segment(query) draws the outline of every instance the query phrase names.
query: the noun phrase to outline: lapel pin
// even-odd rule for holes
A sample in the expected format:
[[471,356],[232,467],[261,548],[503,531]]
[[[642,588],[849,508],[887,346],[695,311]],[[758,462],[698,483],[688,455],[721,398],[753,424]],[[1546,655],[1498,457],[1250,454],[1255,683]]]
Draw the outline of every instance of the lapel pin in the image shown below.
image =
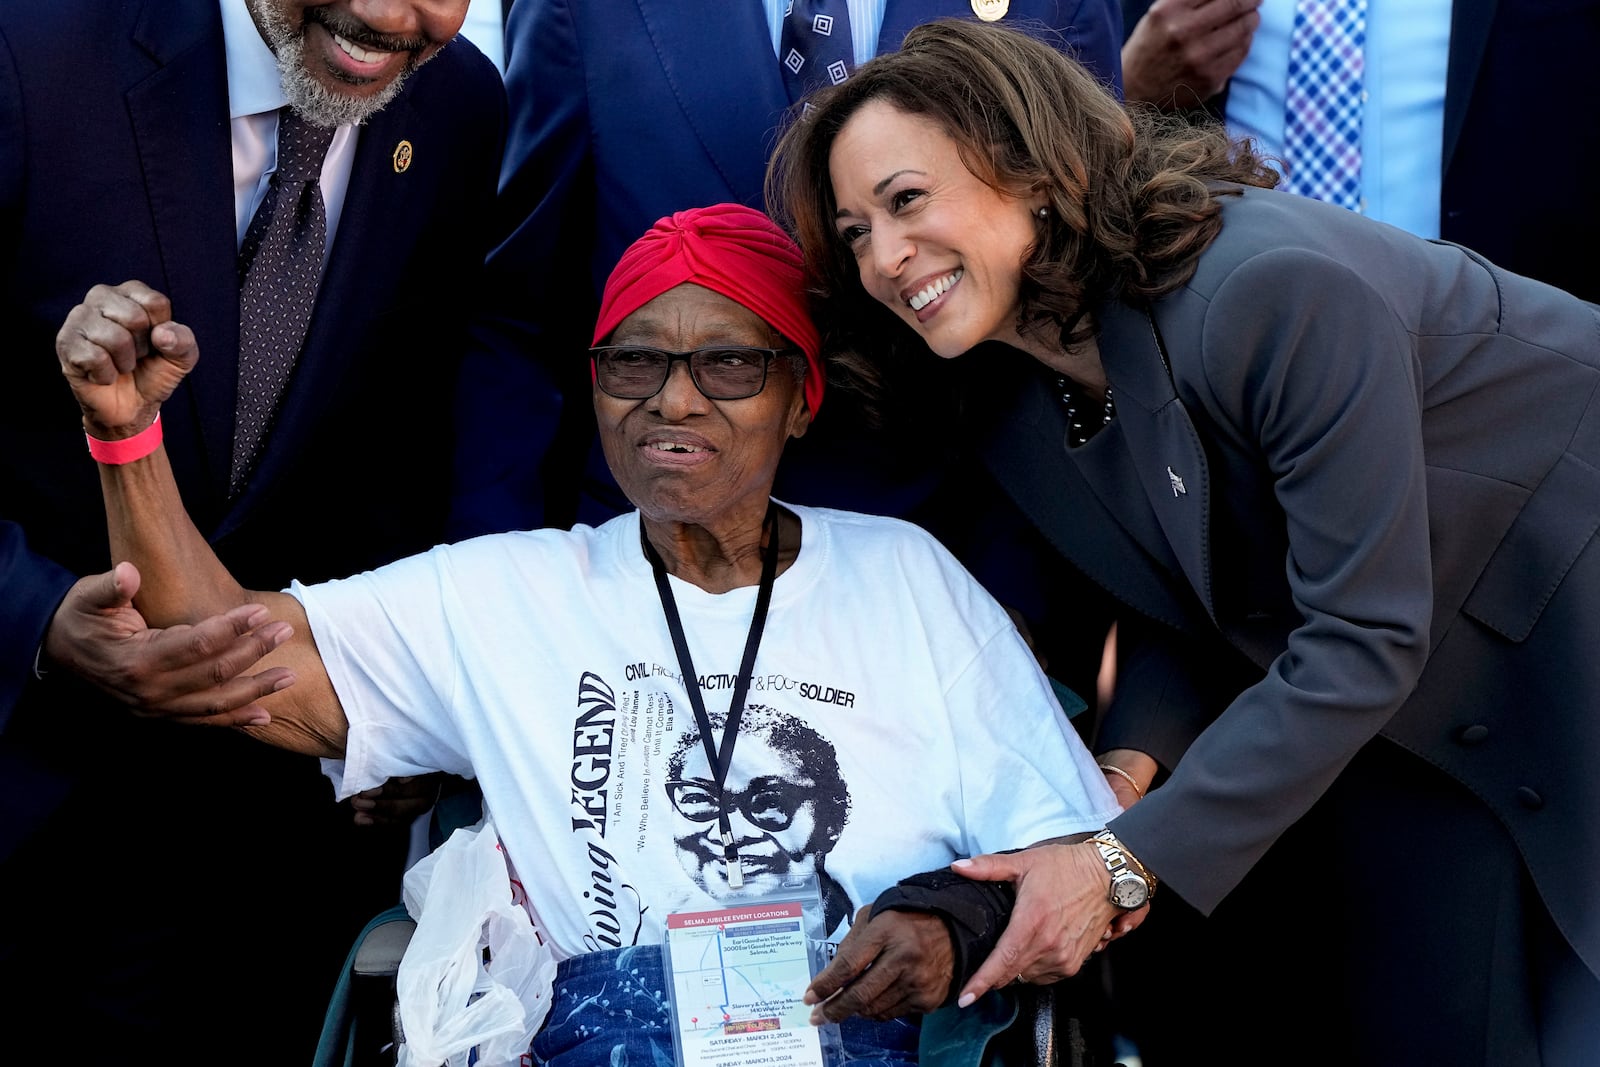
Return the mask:
[[413,146],[409,140],[401,140],[397,145],[392,156],[393,168],[396,174],[404,174],[412,163],[413,155]]
[[1005,16],[1009,9],[1009,0],[971,0],[971,8],[974,14],[981,20],[987,22],[996,22]]
[[1170,484],[1174,497],[1181,495],[1186,495],[1186,488],[1182,478],[1174,472],[1170,466],[1166,467]]

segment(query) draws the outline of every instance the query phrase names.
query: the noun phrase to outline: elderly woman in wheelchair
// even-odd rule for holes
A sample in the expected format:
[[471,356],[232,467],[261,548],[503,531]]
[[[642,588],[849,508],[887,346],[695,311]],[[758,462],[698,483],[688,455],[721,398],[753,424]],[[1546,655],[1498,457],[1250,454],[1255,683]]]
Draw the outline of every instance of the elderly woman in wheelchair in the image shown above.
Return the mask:
[[[450,545],[347,579],[265,593],[241,589],[187,518],[162,450],[101,467],[114,552],[144,574],[136,603],[153,625],[178,625],[254,602],[270,608],[260,700],[234,724],[263,742],[322,757],[341,797],[396,776],[442,770],[476,779],[539,936],[559,961],[550,1013],[530,1052],[536,1062],[669,1062],[673,1027],[658,946],[708,914],[731,925],[810,886],[819,936],[838,950],[820,973],[746,1003],[728,991],[716,1017],[676,1021],[732,1039],[793,1017],[840,1027],[850,1056],[902,1063],[917,1059],[918,1016],[1016,980],[1047,981],[1075,972],[1091,951],[1138,919],[1107,901],[1093,929],[1052,929],[1048,851],[1101,829],[1120,809],[1008,615],[929,535],[900,521],[778,503],[770,493],[786,440],[805,434],[825,392],[817,332],[807,314],[798,249],[761,213],[722,204],[664,218],[628,250],[608,282],[591,352],[594,408],[609,467],[637,511],[595,527],[499,534]],[[92,437],[116,441],[142,432],[198,357],[191,332],[154,314],[127,330],[143,355],[130,373],[68,373]],[[1026,943],[1002,941],[1011,910],[1028,912]],[[109,354],[72,350],[62,360],[78,372]],[[374,411],[374,434],[382,435],[406,415]]]

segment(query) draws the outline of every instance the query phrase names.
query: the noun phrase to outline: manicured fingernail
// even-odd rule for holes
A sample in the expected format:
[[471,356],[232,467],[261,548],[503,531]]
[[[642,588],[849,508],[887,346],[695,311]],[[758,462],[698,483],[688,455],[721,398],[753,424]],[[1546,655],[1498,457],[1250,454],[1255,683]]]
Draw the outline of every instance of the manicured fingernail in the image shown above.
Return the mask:
[[273,685],[273,692],[281,691],[294,683],[295,678],[291,675],[280,678]]
[[972,866],[972,860],[969,858],[960,858],[951,863],[951,867],[963,868]]
[[970,993],[963,993],[957,1001],[958,1008],[966,1008],[976,1001],[976,996]]
[[263,726],[269,724],[271,720],[270,715],[262,713],[252,717],[246,722],[246,726]]

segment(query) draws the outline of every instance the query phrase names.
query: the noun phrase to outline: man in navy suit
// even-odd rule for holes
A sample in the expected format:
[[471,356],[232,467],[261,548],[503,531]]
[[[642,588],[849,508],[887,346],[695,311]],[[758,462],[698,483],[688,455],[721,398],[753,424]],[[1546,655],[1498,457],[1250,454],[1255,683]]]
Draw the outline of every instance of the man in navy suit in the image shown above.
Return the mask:
[[[247,611],[184,633],[147,631],[131,602],[138,578],[126,568],[111,574],[95,469],[80,435],[59,429],[69,398],[52,352],[56,330],[92,286],[138,280],[161,294],[198,335],[205,365],[162,412],[167,449],[200,524],[229,564],[267,588],[362,570],[442,540],[451,447],[449,394],[489,234],[506,108],[496,69],[457,34],[469,0],[133,0],[12,0],[0,10],[0,249],[11,374],[0,441],[0,971],[9,975],[7,1056],[174,1063],[305,1063],[345,952],[362,922],[397,899],[405,832],[354,828],[313,761],[265,755],[232,731],[135,721],[125,705],[182,709],[221,722],[260,691],[261,682],[211,683],[243,670],[272,638]],[[230,487],[240,344],[239,242],[267,186],[285,104],[315,125],[336,128],[321,175],[329,238],[307,336],[248,482]],[[374,438],[374,412],[408,414],[405,440]]]
[[[737,0],[717,3],[676,0],[516,0],[508,21],[506,81],[512,117],[502,183],[502,204],[510,235],[490,258],[501,307],[529,308],[522,344],[497,346],[468,362],[463,395],[475,416],[470,453],[502,456],[500,463],[464,472],[456,531],[463,534],[529,527],[540,516],[555,524],[601,521],[627,508],[594,443],[585,351],[601,285],[625,247],[658,219],[675,211],[724,201],[762,207],[766,162],[792,102],[776,54],[784,0]],[[945,16],[983,17],[1033,28],[1072,52],[1120,93],[1120,14],[1115,0],[838,0],[834,7],[847,10],[857,59],[896,49],[912,25]],[[834,398],[830,412],[787,460],[777,491],[787,500],[923,518],[937,478],[925,467],[900,465],[861,435],[846,432],[843,398]],[[561,382],[567,396],[561,437],[544,472],[529,469],[538,451],[517,444],[520,427],[542,423],[526,406],[542,368]]]
[[[1600,160],[1600,124],[1573,120],[1559,102],[1588,98],[1592,59],[1600,45],[1600,3],[1491,0],[1417,0],[1366,14],[1367,87],[1363,144],[1378,149],[1362,166],[1362,184],[1371,215],[1425,237],[1440,238],[1471,248],[1503,268],[1556,285],[1590,301],[1600,301],[1600,273],[1592,251],[1600,242],[1600,215],[1591,192]],[[1293,0],[1123,0],[1126,40],[1123,57],[1128,99],[1224,117],[1235,132],[1253,134],[1268,153],[1282,153],[1282,129],[1263,125],[1275,107],[1280,123]],[[1510,157],[1523,145],[1536,146],[1537,162],[1515,190],[1507,184]],[[1375,144],[1366,133],[1382,131]]]

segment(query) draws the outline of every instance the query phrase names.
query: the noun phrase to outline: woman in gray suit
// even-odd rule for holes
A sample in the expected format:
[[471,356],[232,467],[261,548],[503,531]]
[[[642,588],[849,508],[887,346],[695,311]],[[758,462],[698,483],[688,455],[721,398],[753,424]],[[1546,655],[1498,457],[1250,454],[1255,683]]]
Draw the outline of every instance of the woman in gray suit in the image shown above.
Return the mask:
[[976,453],[1061,553],[1120,600],[1118,680],[1095,749],[1129,809],[1110,824],[1114,838],[1043,856],[979,858],[966,872],[1019,883],[1011,929],[964,990],[1075,973],[1105,929],[1126,933],[1159,883],[1150,931],[1116,946],[1117,997],[1132,1017],[1160,1016],[1161,1032],[1140,1033],[1145,1062],[1194,1063],[1202,1053],[1285,1055],[1292,1063],[1596,1064],[1600,1057],[1600,789],[1592,773],[1600,734],[1600,309],[1445,243],[1424,241],[1351,213],[1271,189],[1276,178],[1247,144],[1125,111],[1077,65],[1017,31],[946,21],[914,30],[903,46],[820,95],[778,148],[770,189],[798,232],[836,345],[890,414],[904,382],[950,377],[960,404],[902,429]]

